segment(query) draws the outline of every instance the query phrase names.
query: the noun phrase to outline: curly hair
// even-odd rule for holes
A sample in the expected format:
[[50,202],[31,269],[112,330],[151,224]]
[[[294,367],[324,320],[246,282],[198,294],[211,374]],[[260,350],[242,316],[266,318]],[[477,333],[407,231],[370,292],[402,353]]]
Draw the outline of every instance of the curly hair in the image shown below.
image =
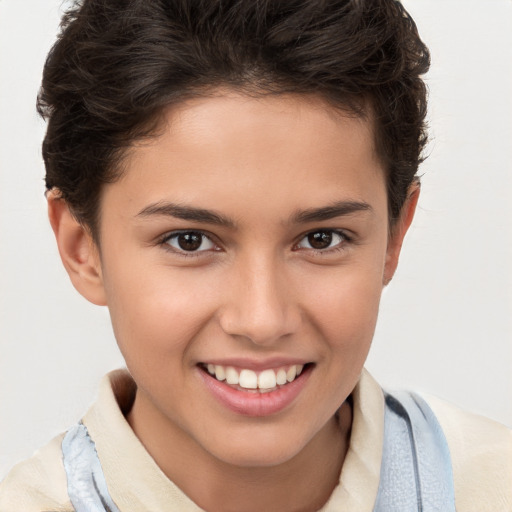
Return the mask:
[[375,146],[386,173],[390,223],[399,216],[409,188],[417,173],[426,141],[426,87],[421,77],[430,67],[429,51],[419,37],[415,24],[400,2],[391,0],[84,0],[76,3],[63,17],[59,36],[47,58],[37,105],[38,111],[48,122],[43,147],[47,189],[57,188],[77,219],[97,234],[100,190],[103,184],[116,181],[122,173],[122,161],[127,149],[136,141],[155,134],[164,108],[194,95],[204,95],[218,87],[229,87],[252,94],[272,94],[293,93],[319,95],[335,107],[357,116],[371,115],[374,120]]

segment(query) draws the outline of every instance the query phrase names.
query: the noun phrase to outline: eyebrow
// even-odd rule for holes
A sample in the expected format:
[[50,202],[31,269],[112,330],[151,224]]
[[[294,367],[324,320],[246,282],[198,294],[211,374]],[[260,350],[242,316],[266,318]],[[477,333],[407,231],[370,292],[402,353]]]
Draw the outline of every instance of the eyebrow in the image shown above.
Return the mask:
[[218,225],[234,228],[236,222],[221,214],[211,210],[181,205],[169,202],[159,202],[150,205],[142,209],[136,216],[139,217],[162,216],[169,216],[185,220]]
[[[189,221],[205,223],[223,226],[231,228],[235,228],[236,224],[233,220],[219,213],[212,210],[181,205],[164,201],[148,205],[139,212],[135,217],[165,216],[169,216]],[[340,201],[328,206],[297,211],[291,218],[291,223],[297,224],[322,221],[363,211],[368,211],[373,212],[372,208],[368,203],[359,201]]]
[[322,221],[348,215],[359,212],[373,212],[373,209],[370,204],[360,201],[340,201],[326,207],[314,208],[296,212],[292,217],[292,223],[305,223]]

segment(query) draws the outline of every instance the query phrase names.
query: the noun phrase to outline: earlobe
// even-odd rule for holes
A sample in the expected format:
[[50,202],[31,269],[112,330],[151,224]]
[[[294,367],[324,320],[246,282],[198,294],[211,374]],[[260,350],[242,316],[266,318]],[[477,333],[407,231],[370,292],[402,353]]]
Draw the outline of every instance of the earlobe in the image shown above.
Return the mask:
[[389,237],[386,255],[385,267],[383,277],[383,286],[389,284],[397,268],[402,245],[406,234],[412,222],[418,201],[420,192],[420,183],[415,181],[409,189],[407,198],[402,208],[400,217],[392,228]]
[[106,300],[103,282],[98,248],[87,228],[78,222],[72,214],[66,202],[59,196],[58,191],[50,190],[47,194],[49,220],[55,235],[61,259],[73,285],[81,295],[91,302],[98,305],[106,305]]

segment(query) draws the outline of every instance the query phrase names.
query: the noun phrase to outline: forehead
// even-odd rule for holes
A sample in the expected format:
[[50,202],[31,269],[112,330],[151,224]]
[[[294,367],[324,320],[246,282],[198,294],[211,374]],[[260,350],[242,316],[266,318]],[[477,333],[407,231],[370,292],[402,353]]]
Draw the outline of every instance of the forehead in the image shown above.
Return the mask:
[[224,91],[215,95],[193,99],[170,108],[164,113],[164,121],[157,137],[133,146],[126,157],[123,176],[117,183],[106,185],[102,199],[103,207],[111,200],[120,200],[133,211],[159,201],[171,200],[175,203],[191,203],[206,208],[233,210],[232,215],[238,217],[265,204],[265,213],[283,216],[284,209],[297,210],[343,200],[386,202],[384,174],[375,153],[371,120],[341,113],[320,98],[313,96],[286,95],[255,97]]

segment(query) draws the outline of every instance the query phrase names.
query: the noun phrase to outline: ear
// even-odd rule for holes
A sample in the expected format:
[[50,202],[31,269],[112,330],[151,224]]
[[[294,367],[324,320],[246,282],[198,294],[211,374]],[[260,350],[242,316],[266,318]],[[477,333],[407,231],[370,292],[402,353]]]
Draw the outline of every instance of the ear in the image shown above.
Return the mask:
[[88,229],[78,222],[70,211],[66,202],[60,197],[57,190],[51,190],[47,194],[49,220],[55,235],[61,259],[72,283],[79,293],[92,303],[99,305],[106,305],[106,298],[103,283],[99,251]]
[[383,284],[386,285],[390,282],[397,268],[400,254],[404,238],[412,222],[418,201],[420,192],[420,183],[415,181],[409,189],[407,198],[402,208],[401,213],[399,218],[391,228],[388,241],[385,266],[383,277]]

